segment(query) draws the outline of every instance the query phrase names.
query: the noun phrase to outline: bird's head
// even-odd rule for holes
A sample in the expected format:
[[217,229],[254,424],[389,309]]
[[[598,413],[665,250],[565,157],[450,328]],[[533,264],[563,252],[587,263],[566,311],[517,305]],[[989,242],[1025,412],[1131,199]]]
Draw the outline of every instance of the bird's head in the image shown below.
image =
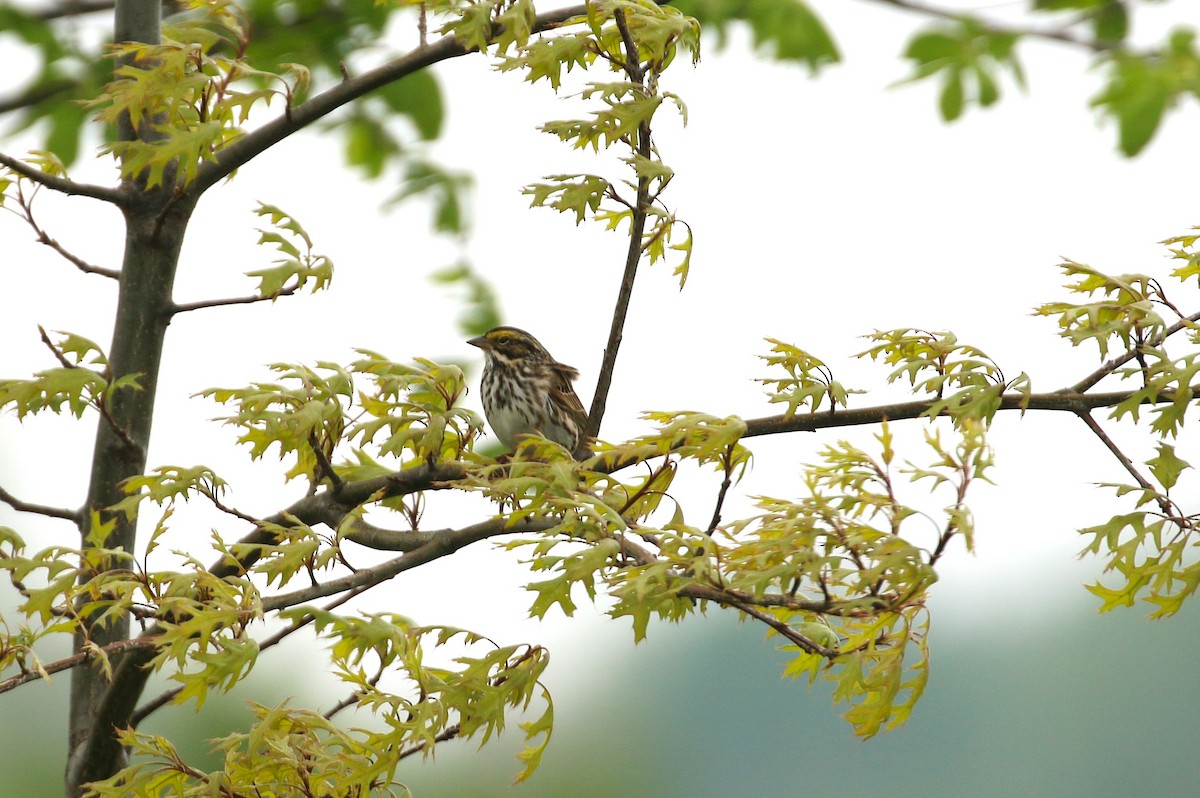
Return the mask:
[[494,328],[480,336],[468,340],[467,343],[478,347],[483,350],[487,359],[504,363],[553,361],[549,354],[536,338],[524,331],[513,327],[503,326]]

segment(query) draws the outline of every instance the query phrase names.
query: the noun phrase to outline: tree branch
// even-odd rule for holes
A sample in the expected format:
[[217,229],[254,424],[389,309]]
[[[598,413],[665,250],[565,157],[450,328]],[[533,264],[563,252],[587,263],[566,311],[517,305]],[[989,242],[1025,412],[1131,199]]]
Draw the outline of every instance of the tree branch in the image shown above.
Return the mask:
[[438,536],[452,532],[452,529],[426,530],[394,530],[376,526],[359,518],[350,520],[342,530],[342,538],[375,550],[407,552],[415,550],[428,543]]
[[392,578],[401,573],[453,553],[472,544],[495,536],[543,532],[556,526],[559,522],[553,519],[533,519],[512,524],[502,517],[454,530],[447,530],[419,548],[374,567],[360,570],[352,574],[311,587],[262,599],[263,612],[274,611],[352,589],[372,586]]
[[4,680],[0,681],[0,693],[8,692],[24,684],[44,678],[48,679],[51,674],[71,669],[90,662],[98,657],[101,652],[105,655],[113,655],[141,647],[154,647],[153,640],[130,639],[115,642],[98,649],[89,649],[35,668]]
[[798,647],[810,654],[816,654],[831,660],[837,657],[840,652],[820,645],[801,634],[787,623],[776,618],[748,604],[736,601],[728,601],[729,605],[765,624]]
[[[651,180],[648,175],[638,175],[637,198],[632,212],[626,260],[610,327],[610,331],[585,429],[585,438],[595,438],[599,432],[606,406],[616,359],[623,336],[623,330],[643,249],[643,239],[650,201],[649,190]],[[617,8],[613,15],[626,52],[625,70],[631,82],[643,91],[646,72],[640,61],[638,46],[631,33],[623,9]],[[637,154],[649,161],[652,155],[651,131],[648,120],[639,123],[637,137]]]
[[43,10],[33,12],[33,16],[44,21],[50,21],[61,18],[113,10],[115,6],[115,0],[67,0],[67,2],[62,2]]
[[1067,390],[1082,394],[1093,387],[1106,377],[1110,375],[1119,367],[1145,353],[1145,347],[1154,348],[1162,345],[1166,339],[1185,329],[1194,328],[1196,323],[1200,321],[1200,311],[1189,316],[1182,318],[1174,324],[1164,329],[1161,333],[1145,343],[1144,347],[1139,347],[1132,349],[1117,357],[1110,359],[1094,371],[1076,383]]
[[[1123,453],[1089,413],[1084,412],[1077,415],[1118,461],[1138,484],[1141,488],[1149,493],[1158,494],[1153,485],[1141,474],[1127,455]],[[1159,496],[1156,501],[1164,515],[1169,517],[1177,514],[1166,498]]]
[[84,196],[108,202],[121,207],[126,205],[130,198],[123,190],[109,187],[81,183],[44,172],[10,156],[0,153],[0,163],[11,171],[49,189],[73,196]]
[[342,483],[339,490],[330,489],[302,498],[285,509],[264,519],[263,524],[239,540],[237,545],[252,548],[233,562],[225,558],[210,566],[209,570],[220,578],[242,573],[257,561],[259,554],[252,547],[276,542],[270,526],[290,526],[296,521],[309,525],[324,524],[336,530],[348,512],[374,497],[384,498],[401,496],[425,490],[438,489],[467,475],[462,463],[447,462],[407,469],[382,477]]
[[[217,153],[214,159],[200,164],[190,191],[200,194],[261,153],[300,130],[318,121],[339,108],[381,87],[441,61],[465,55],[470,51],[452,36],[445,36],[432,44],[421,46],[392,61],[337,84],[297,106],[286,109],[283,115],[240,138]],[[578,5],[538,14],[531,28],[532,32],[540,32],[561,24],[566,20],[586,13],[586,5]]]
[[[790,432],[811,431],[827,428],[856,426],[921,417],[936,403],[936,398],[863,408],[844,409],[805,414],[770,416],[747,420],[747,433],[742,437],[752,437]],[[1120,391],[1096,393],[1078,393],[1068,389],[1060,392],[1024,395],[1015,392],[1001,396],[1000,410],[1035,410],[1080,413],[1098,408],[1114,406],[1130,398],[1134,391]],[[1173,401],[1174,392],[1159,394],[1157,401],[1166,402]],[[1191,389],[1200,392],[1200,384]],[[1154,403],[1148,397],[1144,403]]]
[[56,240],[48,235],[42,227],[37,223],[32,211],[33,199],[33,194],[27,199],[18,184],[17,197],[17,202],[20,208],[20,213],[13,211],[32,228],[38,242],[51,248],[84,273],[97,274],[117,281],[121,274],[116,270],[95,266],[69,252]]
[[22,501],[14,496],[2,487],[0,487],[0,500],[7,504],[15,510],[22,512],[37,514],[70,521],[77,526],[81,524],[82,514],[80,510],[71,510]]
[[59,80],[40,84],[26,88],[19,94],[0,100],[0,114],[5,114],[31,106],[49,99],[62,92],[67,91],[80,85],[80,81],[72,80]]
[[197,310],[216,307],[256,303],[266,301],[273,301],[281,297],[294,295],[301,288],[299,284],[283,288],[274,294],[267,296],[256,295],[243,297],[207,300],[188,303],[175,303],[169,311],[172,315]]
[[120,280],[120,271],[93,265],[69,252],[55,239],[50,237],[34,224],[32,219],[28,219],[34,226],[38,242],[48,246],[74,265],[82,272],[88,274],[95,274],[115,280]]
[[956,21],[969,19],[981,24],[988,32],[1014,35],[1027,38],[1038,38],[1070,45],[1098,53],[1110,51],[1118,48],[1115,43],[1080,36],[1071,32],[1067,27],[1053,29],[1010,26],[981,19],[975,14],[928,5],[914,0],[870,0],[878,4],[889,6],[916,13],[924,16]]
[[[404,555],[327,583],[262,599],[265,613],[340,593],[339,602],[408,570],[454,553],[476,542],[502,535],[544,532],[558,524],[554,519],[535,519],[507,526],[504,519],[491,519],[465,528],[402,533],[373,529],[360,539],[367,546],[405,551]],[[449,462],[409,469],[384,477],[344,483],[338,491],[329,489],[302,499],[264,521],[268,524],[288,525],[294,519],[307,524],[327,523],[334,529],[352,508],[377,496],[395,496],[444,487],[467,474],[461,463]],[[933,399],[873,407],[805,415],[765,417],[748,421],[746,437],[918,418],[933,405]],[[124,727],[133,716],[140,720],[173,696],[161,696],[135,714],[133,705],[148,675],[145,667],[154,653],[139,646],[123,654],[101,708],[98,728]],[[789,594],[754,595],[717,586],[687,585],[678,590],[681,597],[709,601],[736,608],[775,607],[834,615],[847,611],[861,612],[862,606],[847,609],[828,599],[813,600]],[[1025,401],[1028,409],[1078,413],[1099,407],[1111,406],[1128,399],[1132,392],[1081,394],[1069,392],[1004,396],[1001,409],[1020,409]],[[254,552],[231,562],[226,558],[209,568],[218,577],[244,572],[258,557]],[[238,541],[248,546],[273,542],[273,534],[264,525]],[[652,561],[654,556],[627,540],[622,549],[631,551],[639,562]],[[93,735],[92,746],[112,744],[109,735]],[[604,470],[616,470],[632,463],[599,464]],[[152,638],[156,631],[152,628],[137,639]],[[803,647],[803,643],[789,635],[788,640]],[[1170,396],[1162,395],[1160,401],[1172,401]],[[880,597],[881,607],[886,605],[886,597]],[[278,634],[291,634],[291,627]]]
[[[445,742],[455,738],[460,734],[461,730],[460,725],[456,723],[447,727],[433,738],[434,743]],[[412,746],[400,752],[397,756],[397,760],[403,759],[426,750],[428,743],[421,743]]]
[[731,444],[726,450],[723,457],[723,478],[715,504],[712,518],[706,532],[710,536],[714,533],[720,523],[723,506],[728,491],[732,483],[732,456],[734,444]]
[[[326,720],[330,720],[337,714],[347,708],[354,705],[357,701],[360,691],[356,689],[347,696],[339,701],[322,715]],[[385,666],[381,663],[375,674],[366,681],[373,689],[382,678],[386,670]]]
[[[493,519],[457,530],[445,530],[440,538],[434,538],[420,548],[370,569],[363,569],[346,577],[315,586],[265,599],[263,605],[264,612],[274,611],[322,597],[346,592],[324,608],[331,610],[368,589],[407,570],[448,555],[470,544],[498,535],[530,533],[552,528],[558,523],[550,519],[537,519],[505,527],[505,519]],[[139,696],[148,675],[145,666],[153,656],[153,650],[144,655],[124,657],[115,673],[102,707],[108,727],[136,726],[153,712],[170,702],[181,688],[166,691],[135,711],[134,707],[109,698],[110,694]],[[312,616],[306,616],[260,643],[260,653],[312,622]],[[159,634],[157,628],[152,627],[135,639],[151,641]],[[106,740],[97,740],[101,735],[93,735],[92,746],[105,744]],[[123,716],[113,714],[114,709],[127,710]],[[228,567],[223,561],[219,566]]]

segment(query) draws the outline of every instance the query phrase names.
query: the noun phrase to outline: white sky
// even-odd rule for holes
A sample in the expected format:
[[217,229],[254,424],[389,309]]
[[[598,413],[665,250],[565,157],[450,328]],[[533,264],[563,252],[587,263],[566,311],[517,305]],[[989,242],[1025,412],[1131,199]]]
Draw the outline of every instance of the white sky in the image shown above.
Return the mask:
[[[801,69],[752,58],[741,35],[722,53],[710,47],[695,70],[680,62],[663,81],[690,105],[686,129],[665,113],[657,124],[657,144],[678,177],[662,198],[697,232],[691,277],[682,293],[665,265],[642,270],[601,435],[614,440],[647,430],[637,413],[650,409],[692,409],[751,417],[776,413],[752,378],[764,376],[765,336],[791,341],[822,357],[845,384],[875,391],[887,370],[848,357],[865,348],[864,332],[904,326],[950,331],[992,355],[1011,377],[1026,370],[1039,392],[1067,386],[1094,367],[1093,351],[1073,351],[1048,320],[1028,316],[1033,305],[1064,297],[1056,264],[1062,255],[1114,272],[1144,271],[1164,277],[1171,267],[1157,241],[1200,223],[1192,175],[1200,118],[1192,106],[1171,116],[1147,152],[1132,162],[1115,154],[1115,131],[1085,106],[1102,78],[1085,54],[1034,42],[1021,49],[1031,89],[1023,96],[1007,81],[1000,106],[945,127],[936,116],[935,85],[886,89],[908,71],[896,56],[920,19],[860,3],[819,3],[845,60],[814,81]],[[528,209],[520,187],[548,174],[609,168],[535,130],[541,122],[579,113],[549,90],[492,72],[481,55],[437,66],[449,108],[445,135],[432,150],[442,163],[474,174],[473,237],[463,244],[431,239],[424,207],[379,212],[393,185],[366,183],[344,167],[337,139],[329,134],[296,136],[209,193],[189,230],[175,295],[181,301],[252,293],[254,282],[241,273],[268,264],[271,254],[255,249],[256,200],[279,205],[297,217],[338,267],[331,291],[258,305],[185,314],[175,320],[168,341],[150,465],[207,463],[234,485],[231,500],[248,513],[269,514],[299,497],[302,486],[281,486],[282,467],[232,451],[233,431],[205,421],[220,409],[188,395],[213,385],[232,386],[270,377],[263,364],[278,361],[350,360],[357,345],[401,359],[417,356],[478,361],[452,322],[459,306],[425,276],[465,253],[499,291],[507,321],[535,333],[559,360],[581,368],[580,396],[589,401],[625,254],[623,239],[548,211]],[[1073,560],[1083,542],[1073,529],[1102,521],[1118,507],[1090,484],[1122,475],[1075,418],[1039,416],[1000,419],[992,431],[998,485],[974,495],[979,554],[948,557],[932,601],[935,623],[966,625],[984,616],[1026,624],[1022,609],[1051,600],[1090,605],[1080,586],[1099,566]],[[374,591],[361,607],[398,609],[422,621],[460,624],[511,640],[570,641],[573,660],[630,639],[625,623],[524,622],[527,573],[483,546]],[[0,319],[3,376],[19,376],[54,364],[38,340],[37,324],[108,342],[115,288],[103,278],[84,276],[37,244],[15,218],[2,217],[6,308]],[[73,506],[82,502],[94,420],[16,419],[0,417],[0,484],[26,500]],[[46,197],[38,204],[42,225],[77,255],[114,268],[121,254],[121,217],[95,201]],[[799,496],[798,465],[841,436],[867,445],[869,429],[750,440],[757,461],[742,493]],[[0,507],[0,523],[72,544],[68,529]],[[699,490],[679,490],[693,524],[708,520],[717,481],[706,476]],[[210,518],[177,527],[173,545],[203,552]],[[82,180],[112,181],[109,161],[76,168]],[[853,398],[858,407],[897,399],[895,390]],[[4,152],[20,155],[32,141],[19,135],[3,142]],[[1175,289],[1176,304],[1194,309],[1196,291]],[[1196,460],[1194,436],[1178,441],[1181,457]],[[901,437],[919,443],[920,423],[906,422]],[[1150,444],[1132,436],[1134,453],[1149,452]]]

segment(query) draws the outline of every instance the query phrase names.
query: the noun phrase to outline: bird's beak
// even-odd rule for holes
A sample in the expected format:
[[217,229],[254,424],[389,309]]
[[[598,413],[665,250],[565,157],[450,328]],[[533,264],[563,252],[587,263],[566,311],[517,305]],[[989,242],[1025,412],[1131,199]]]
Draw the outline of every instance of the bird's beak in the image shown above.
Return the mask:
[[486,351],[491,348],[487,337],[482,335],[465,341],[469,344],[480,348]]

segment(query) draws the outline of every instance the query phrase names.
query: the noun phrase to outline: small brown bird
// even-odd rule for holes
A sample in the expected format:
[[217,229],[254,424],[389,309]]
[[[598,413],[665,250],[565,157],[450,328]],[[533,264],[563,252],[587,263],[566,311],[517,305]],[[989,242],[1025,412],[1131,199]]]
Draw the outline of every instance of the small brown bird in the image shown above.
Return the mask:
[[586,412],[571,384],[580,375],[575,368],[556,362],[539,341],[526,331],[502,325],[466,342],[482,349],[485,356],[485,366],[481,381],[483,405],[488,422],[499,439],[514,451],[522,435],[536,433],[563,446],[578,460],[591,456],[589,443],[584,434],[588,419]]

